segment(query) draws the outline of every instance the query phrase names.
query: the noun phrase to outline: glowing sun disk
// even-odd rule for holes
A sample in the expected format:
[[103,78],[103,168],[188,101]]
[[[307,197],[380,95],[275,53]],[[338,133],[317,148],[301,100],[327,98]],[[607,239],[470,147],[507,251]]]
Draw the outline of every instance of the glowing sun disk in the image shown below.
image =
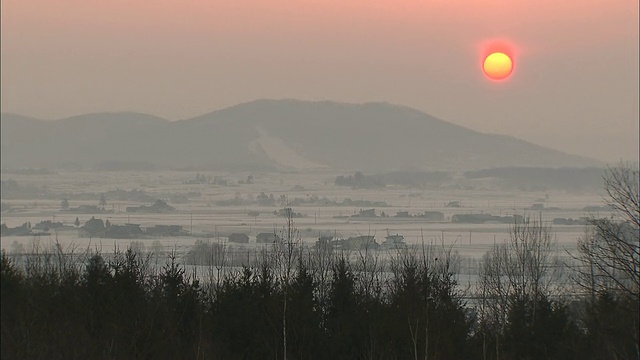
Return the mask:
[[494,52],[486,57],[483,63],[483,70],[486,75],[490,78],[494,80],[501,80],[505,79],[512,73],[513,69],[513,62],[511,58],[506,54],[501,52]]

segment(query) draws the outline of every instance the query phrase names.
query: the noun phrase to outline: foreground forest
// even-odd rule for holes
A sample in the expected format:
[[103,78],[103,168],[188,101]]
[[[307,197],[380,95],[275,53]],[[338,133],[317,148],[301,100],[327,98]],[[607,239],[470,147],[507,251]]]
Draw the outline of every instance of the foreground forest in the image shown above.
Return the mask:
[[510,227],[510,239],[487,252],[481,261],[478,284],[466,290],[457,283],[457,256],[444,246],[424,246],[398,252],[386,260],[369,250],[351,254],[323,249],[302,249],[292,217],[270,250],[257,254],[242,267],[231,267],[213,260],[203,273],[191,273],[171,254],[164,266],[154,266],[149,255],[131,249],[110,255],[97,253],[69,254],[60,247],[16,257],[1,254],[1,356],[8,359],[92,359],[96,358],[159,359],[481,359],[638,359],[638,313],[640,213],[637,168],[623,166],[609,169],[605,181],[609,204],[616,210],[615,218],[591,218],[584,237],[578,240],[578,249],[570,263],[559,263],[553,252],[553,230],[532,216]]

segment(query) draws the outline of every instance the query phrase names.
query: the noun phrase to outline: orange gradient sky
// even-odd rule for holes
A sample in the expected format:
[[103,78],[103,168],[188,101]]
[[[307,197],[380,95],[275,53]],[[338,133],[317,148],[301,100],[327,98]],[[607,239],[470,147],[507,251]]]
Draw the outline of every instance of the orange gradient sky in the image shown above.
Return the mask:
[[[611,162],[638,159],[638,0],[541,0],[533,1],[493,0],[270,0],[207,1],[203,0],[109,0],[2,0],[1,111],[50,119],[97,111],[138,111],[178,120],[257,98],[290,98],[352,102],[385,101],[413,107],[451,122],[484,132],[508,134],[542,145]],[[487,80],[481,68],[487,44],[497,40],[513,46],[515,69],[509,79],[498,83]]]

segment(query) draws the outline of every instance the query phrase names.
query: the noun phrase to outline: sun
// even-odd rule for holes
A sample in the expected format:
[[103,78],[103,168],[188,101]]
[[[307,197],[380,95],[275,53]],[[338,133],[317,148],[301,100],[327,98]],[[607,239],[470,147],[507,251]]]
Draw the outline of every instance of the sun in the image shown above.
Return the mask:
[[502,52],[494,52],[489,55],[484,59],[483,66],[483,71],[490,79],[495,80],[503,80],[507,78],[511,75],[514,66],[513,61],[510,56]]

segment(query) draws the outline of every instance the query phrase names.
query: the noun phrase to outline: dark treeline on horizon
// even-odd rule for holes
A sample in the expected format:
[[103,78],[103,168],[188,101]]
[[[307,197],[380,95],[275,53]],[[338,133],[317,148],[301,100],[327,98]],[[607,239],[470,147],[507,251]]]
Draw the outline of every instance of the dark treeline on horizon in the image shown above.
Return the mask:
[[[2,359],[283,359],[286,333],[286,359],[588,359],[635,358],[636,348],[633,331],[637,331],[637,312],[629,311],[627,299],[614,293],[602,293],[592,302],[575,298],[569,301],[551,297],[542,291],[537,294],[515,289],[508,296],[504,313],[490,313],[490,307],[465,302],[452,271],[452,257],[446,252],[398,255],[391,263],[390,276],[384,276],[375,257],[367,256],[353,263],[340,254],[317,253],[294,257],[265,255],[262,262],[235,270],[223,270],[222,275],[206,283],[194,279],[172,255],[162,268],[155,270],[147,257],[130,249],[106,259],[96,253],[80,264],[53,252],[31,255],[21,267],[3,252],[2,257]],[[477,301],[499,303],[488,296]],[[504,315],[502,323],[490,317]]]

